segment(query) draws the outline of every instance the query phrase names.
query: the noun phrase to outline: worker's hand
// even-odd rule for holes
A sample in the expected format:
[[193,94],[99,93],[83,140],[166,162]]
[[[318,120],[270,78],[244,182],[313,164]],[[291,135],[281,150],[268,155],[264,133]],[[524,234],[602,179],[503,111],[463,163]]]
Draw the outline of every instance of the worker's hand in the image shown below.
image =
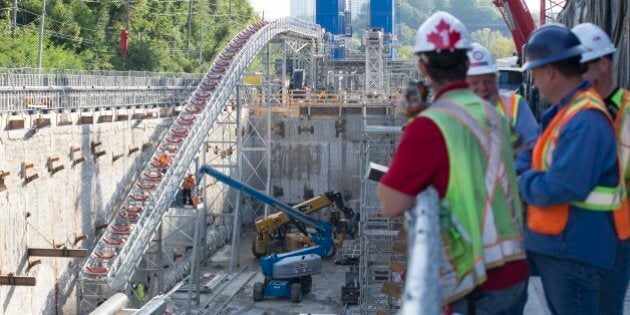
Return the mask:
[[409,118],[414,117],[428,107],[427,102],[429,91],[427,86],[423,82],[415,80],[410,80],[405,89],[402,90],[397,103],[397,111],[401,114]]

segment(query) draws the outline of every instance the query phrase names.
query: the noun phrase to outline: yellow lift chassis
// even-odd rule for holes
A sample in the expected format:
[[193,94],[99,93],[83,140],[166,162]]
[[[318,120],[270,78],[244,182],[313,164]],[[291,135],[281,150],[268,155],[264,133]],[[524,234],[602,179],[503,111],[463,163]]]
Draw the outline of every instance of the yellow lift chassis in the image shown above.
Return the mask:
[[[296,233],[288,233],[288,224],[292,221],[284,212],[277,212],[255,222],[257,236],[252,243],[252,253],[257,258],[271,254],[297,250],[304,247],[313,246],[314,244],[308,234],[303,231]],[[354,214],[352,210],[344,205],[340,192],[334,192],[330,191],[319,195],[313,198],[293,206],[293,208],[304,213],[304,214],[309,215],[327,207],[332,206],[333,210],[331,217],[330,222],[333,227],[333,231],[337,236],[335,240],[336,246],[340,246],[343,241],[346,232],[348,228],[347,221],[354,222]],[[340,220],[340,212],[343,213],[346,220]]]

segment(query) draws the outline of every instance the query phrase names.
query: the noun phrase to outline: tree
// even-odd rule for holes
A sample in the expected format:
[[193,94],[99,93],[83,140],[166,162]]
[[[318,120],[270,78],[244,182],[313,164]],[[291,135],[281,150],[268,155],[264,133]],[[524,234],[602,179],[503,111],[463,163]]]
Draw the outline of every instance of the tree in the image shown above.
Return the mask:
[[495,58],[500,58],[512,56],[516,52],[513,40],[509,38],[504,36],[501,32],[497,31],[493,31],[488,28],[483,28],[476,31],[471,34],[473,41],[477,42],[488,49],[493,54]]
[[[120,31],[127,28],[127,7],[125,1],[47,0],[47,14],[44,27],[45,31],[43,62],[44,67],[69,67],[83,69],[145,70],[166,71],[206,71],[216,55],[231,37],[247,25],[258,19],[247,0],[218,0],[194,1],[191,21],[192,31],[188,34],[188,1],[167,1],[133,0],[129,12],[129,42],[126,62],[120,50]],[[4,40],[0,48],[0,67],[35,67],[37,63],[39,16],[42,0],[19,0],[18,5],[18,31],[14,38],[10,33],[12,0],[0,0],[0,39]],[[191,39],[186,50],[187,35]]]

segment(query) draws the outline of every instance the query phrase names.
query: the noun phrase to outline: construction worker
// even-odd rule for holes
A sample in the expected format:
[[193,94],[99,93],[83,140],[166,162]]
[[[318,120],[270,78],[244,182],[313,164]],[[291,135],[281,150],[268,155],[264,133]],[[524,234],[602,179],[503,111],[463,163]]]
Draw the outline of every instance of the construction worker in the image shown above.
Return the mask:
[[188,174],[185,178],[183,183],[182,186],[182,200],[183,204],[188,205],[193,205],[192,193],[192,189],[193,189],[196,183],[196,181],[193,175],[192,174]]
[[[613,213],[619,207],[623,192],[623,182],[620,176],[613,124],[601,98],[588,82],[582,79],[581,54],[587,51],[576,36],[566,26],[559,24],[548,24],[534,31],[529,38],[525,51],[526,62],[523,67],[530,71],[543,99],[552,105],[542,115],[543,132],[535,144],[532,160],[532,169],[524,172],[519,179],[521,197],[529,204],[526,223],[525,243],[531,270],[540,275],[546,299],[553,314],[599,314],[599,292],[606,274],[613,267],[617,242]],[[625,234],[628,229],[627,223],[620,233]]]
[[170,164],[172,161],[171,157],[165,153],[161,153],[155,160],[156,160],[155,167],[156,167],[164,171]]
[[[607,34],[595,24],[585,23],[574,27],[572,31],[579,39],[582,44],[589,50],[582,54],[581,62],[586,65],[586,72],[582,75],[585,79],[590,80],[595,89],[603,99],[607,109],[613,120],[617,138],[617,148],[625,180],[626,194],[630,180],[630,92],[615,85],[612,75],[613,65],[613,56],[616,49]],[[630,276],[630,241],[627,235],[618,235],[621,237],[618,242],[613,270],[605,276],[600,291],[600,314],[622,315],[625,294]],[[615,211],[614,216],[626,216],[625,222],[628,223],[628,213],[626,208],[626,212],[620,211]],[[614,222],[623,222],[624,218],[619,218]]]
[[470,64],[468,69],[466,81],[474,93],[491,103],[502,115],[506,117],[510,125],[512,134],[512,145],[516,156],[515,167],[518,175],[529,168],[531,164],[531,153],[535,142],[539,133],[539,128],[530,108],[525,99],[515,92],[510,92],[500,93],[498,85],[497,67],[494,58],[488,49],[477,43],[472,43],[472,48],[468,53],[468,57]]
[[521,242],[522,234],[521,202],[518,195],[507,121],[490,105],[471,91],[465,81],[468,65],[466,53],[471,47],[467,29],[458,19],[445,12],[437,12],[427,19],[418,30],[414,52],[419,58],[418,67],[429,84],[435,98],[433,102],[412,121],[406,127],[389,169],[378,185],[377,192],[384,214],[397,217],[413,206],[417,194],[432,185],[441,197],[440,224],[447,263],[440,268],[442,300],[455,312],[465,314],[519,314],[525,304],[521,299],[528,275],[524,249]]

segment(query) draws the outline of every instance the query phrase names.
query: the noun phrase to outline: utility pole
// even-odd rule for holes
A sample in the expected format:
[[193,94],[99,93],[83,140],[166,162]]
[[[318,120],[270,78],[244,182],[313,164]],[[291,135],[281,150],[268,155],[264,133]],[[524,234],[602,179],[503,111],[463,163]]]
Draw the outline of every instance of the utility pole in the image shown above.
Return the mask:
[[192,24],[191,25],[192,19],[192,0],[189,0],[188,7],[188,20],[187,22],[188,24],[186,44],[186,54],[188,60],[190,53],[190,40]]
[[132,0],[127,0],[126,3],[126,30],[129,31],[130,23],[130,1]]
[[203,54],[202,56],[203,50],[203,30],[201,30],[200,33],[200,37],[199,54],[199,64],[203,63],[202,62],[202,60]]
[[[127,32],[127,46],[129,41],[128,37],[130,25],[130,1],[132,0],[127,0],[126,3],[126,29],[125,29]],[[127,57],[127,53],[123,54],[123,70],[127,70],[127,61],[126,63]]]
[[14,38],[16,34],[17,24],[17,0],[13,0],[12,13],[12,35]]
[[46,11],[46,0],[42,0],[42,7],[40,23],[40,35],[39,40],[38,61],[38,70],[42,70],[41,69],[43,50],[43,44],[44,30],[44,26]]

